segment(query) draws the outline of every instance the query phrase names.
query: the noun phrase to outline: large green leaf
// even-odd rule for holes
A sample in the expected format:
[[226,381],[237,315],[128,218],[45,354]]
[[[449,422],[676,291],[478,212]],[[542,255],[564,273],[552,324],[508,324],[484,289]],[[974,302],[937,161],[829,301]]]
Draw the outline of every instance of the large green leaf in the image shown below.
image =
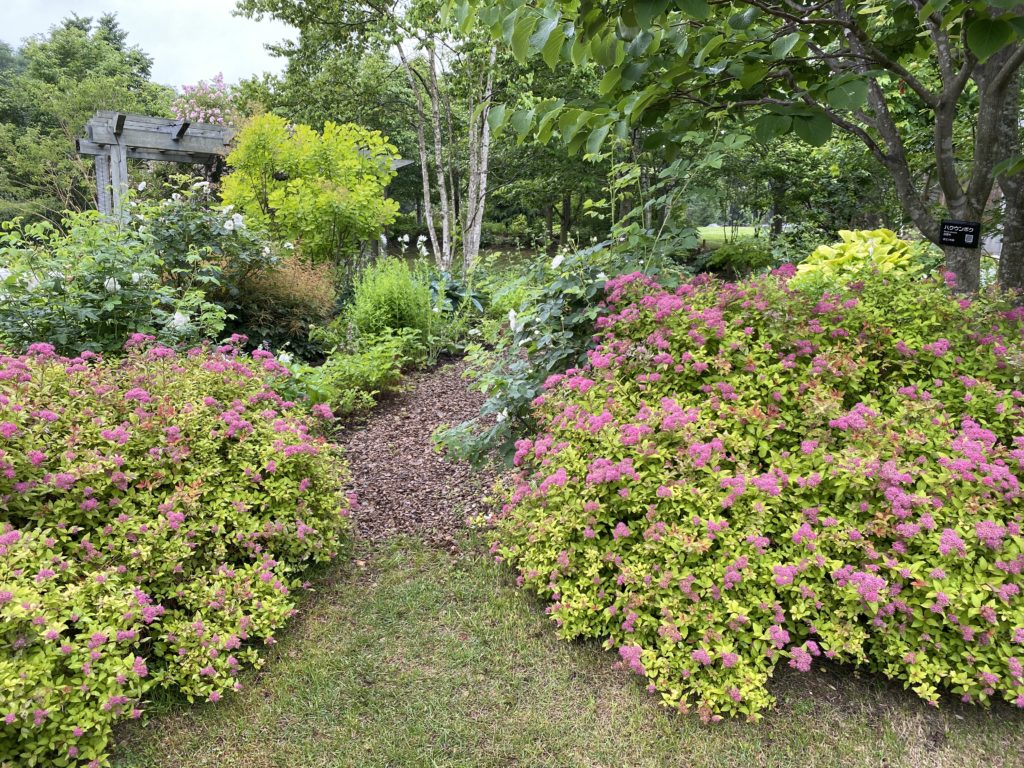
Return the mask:
[[771,53],[774,59],[781,59],[787,57],[801,39],[800,32],[793,32],[776,39],[771,45]]
[[491,107],[487,115],[487,122],[492,132],[497,133],[504,124],[506,111],[505,104],[496,104]]
[[744,89],[750,88],[763,80],[767,75],[770,70],[768,66],[760,63],[752,63],[748,62],[742,66],[742,72],[739,77],[739,82]]
[[542,51],[542,56],[545,63],[550,69],[554,69],[559,60],[565,39],[565,34],[563,26],[558,23],[552,31],[544,45]]
[[665,12],[668,6],[668,0],[634,0],[633,9],[637,21],[641,28],[645,29],[650,27],[655,19]]
[[590,134],[587,140],[586,147],[587,153],[592,154],[598,153],[611,127],[611,123],[607,123],[594,129]]
[[985,61],[1014,39],[1016,35],[1013,26],[1006,21],[998,19],[977,19],[967,27],[967,44],[981,63]]
[[535,113],[533,109],[521,109],[513,113],[509,120],[509,123],[515,131],[517,135],[520,139],[524,138],[530,129]]
[[685,14],[699,20],[707,20],[710,15],[710,8],[706,0],[675,0],[676,7]]
[[762,142],[767,142],[788,132],[792,129],[793,121],[792,116],[772,113],[768,113],[761,116],[755,121],[754,126],[755,137]]
[[826,101],[830,106],[841,109],[859,109],[866,101],[869,87],[867,81],[855,76],[844,76],[830,83],[826,92]]
[[530,52],[530,39],[533,34],[537,21],[536,17],[529,15],[523,15],[516,23],[511,39],[511,49],[514,56],[519,63],[526,63]]
[[808,116],[798,115],[793,117],[793,129],[798,136],[806,142],[814,146],[820,146],[826,143],[831,136],[833,125],[827,115],[820,111],[815,111]]

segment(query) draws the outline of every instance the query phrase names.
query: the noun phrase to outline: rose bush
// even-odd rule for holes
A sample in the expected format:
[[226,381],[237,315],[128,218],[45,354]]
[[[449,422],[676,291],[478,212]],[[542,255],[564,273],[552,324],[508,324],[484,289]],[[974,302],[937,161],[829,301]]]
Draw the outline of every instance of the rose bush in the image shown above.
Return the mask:
[[899,680],[932,703],[946,690],[980,704],[999,697],[1024,708],[1024,544],[1020,482],[1024,464],[1022,311],[993,296],[956,299],[942,282],[875,276],[829,293],[797,292],[788,283],[792,268],[735,285],[701,276],[670,291],[639,274],[610,279],[596,342],[585,365],[549,378],[533,405],[540,432],[517,443],[518,480],[507,487],[504,506],[493,518],[493,552],[518,567],[521,582],[551,601],[548,611],[566,637],[600,637],[670,705],[708,717],[757,714],[773,702],[766,685],[778,663],[808,671],[821,656],[867,667]]
[[111,363],[88,351],[75,359],[59,358],[49,344],[34,344],[25,356],[0,355],[0,670],[0,763],[57,766],[103,764],[112,723],[139,715],[146,693],[157,687],[178,691],[191,699],[215,700],[238,684],[235,677],[243,664],[259,664],[258,646],[274,643],[274,634],[294,612],[303,568],[330,559],[344,542],[348,502],[343,493],[343,465],[336,449],[313,431],[309,420],[272,388],[287,372],[265,351],[246,358],[238,350],[242,337],[216,349],[198,348],[181,354],[137,334],[126,357]]

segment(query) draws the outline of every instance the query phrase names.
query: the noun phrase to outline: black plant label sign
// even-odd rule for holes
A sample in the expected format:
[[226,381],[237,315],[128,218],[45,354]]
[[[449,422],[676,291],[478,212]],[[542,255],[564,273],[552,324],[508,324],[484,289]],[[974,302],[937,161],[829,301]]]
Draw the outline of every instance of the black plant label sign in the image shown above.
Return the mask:
[[977,222],[953,220],[941,220],[941,226],[940,241],[942,245],[969,248],[979,248],[981,235],[981,223]]

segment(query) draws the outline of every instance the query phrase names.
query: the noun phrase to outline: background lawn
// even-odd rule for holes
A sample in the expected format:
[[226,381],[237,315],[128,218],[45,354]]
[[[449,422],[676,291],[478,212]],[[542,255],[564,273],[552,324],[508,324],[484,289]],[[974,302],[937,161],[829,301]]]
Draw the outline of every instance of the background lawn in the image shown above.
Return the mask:
[[[731,241],[733,238],[733,228],[726,226],[705,226],[697,228],[700,239],[713,248],[722,245],[727,239]],[[738,239],[752,238],[755,234],[755,227],[751,226],[741,226],[736,229]]]
[[188,705],[179,701],[155,702],[148,721],[125,724],[113,762],[120,767],[318,768],[328,766],[631,766],[736,766],[1007,767],[1024,765],[1024,728],[1007,706],[988,712],[947,701],[938,711],[875,676],[857,676],[847,669],[819,668],[805,675],[785,669],[773,687],[780,703],[758,724],[730,721],[710,726],[663,709],[634,676],[613,669],[614,655],[594,644],[564,643],[537,603],[513,586],[507,570],[493,566],[472,542],[462,555],[450,555],[406,539],[370,554],[346,570],[332,569],[270,656],[263,671],[246,675],[244,691],[216,705]]

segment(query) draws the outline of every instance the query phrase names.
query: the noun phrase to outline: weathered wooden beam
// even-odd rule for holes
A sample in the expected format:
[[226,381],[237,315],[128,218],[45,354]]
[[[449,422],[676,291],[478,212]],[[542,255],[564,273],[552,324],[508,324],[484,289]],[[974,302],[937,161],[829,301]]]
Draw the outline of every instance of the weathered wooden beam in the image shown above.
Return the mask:
[[113,133],[115,137],[118,137],[122,134],[127,116],[126,114],[120,113],[116,116],[115,120]]
[[[127,158],[145,160],[207,165],[213,162],[219,156],[214,154],[190,153],[179,151],[156,150],[143,148],[127,147]],[[85,139],[78,139],[76,143],[77,153],[84,156],[98,156],[108,154],[110,145],[100,145]]]
[[177,141],[169,134],[130,128],[126,126],[120,136],[116,135],[111,126],[99,125],[88,125],[91,141],[103,145],[123,144],[128,147],[172,151],[196,152],[203,154],[226,155],[231,150],[222,139],[187,134]]
[[[124,128],[139,130],[168,129],[179,125],[182,120],[169,118],[160,118],[138,115],[128,114],[124,124]],[[190,121],[189,132],[191,134],[212,138],[222,138],[227,142],[236,134],[236,130],[230,126],[198,123]],[[96,113],[87,123],[87,125],[115,125],[117,113],[100,111]]]
[[110,147],[111,191],[113,213],[117,216],[124,216],[123,204],[128,188],[129,182],[127,162],[127,147],[123,144],[115,144]]

